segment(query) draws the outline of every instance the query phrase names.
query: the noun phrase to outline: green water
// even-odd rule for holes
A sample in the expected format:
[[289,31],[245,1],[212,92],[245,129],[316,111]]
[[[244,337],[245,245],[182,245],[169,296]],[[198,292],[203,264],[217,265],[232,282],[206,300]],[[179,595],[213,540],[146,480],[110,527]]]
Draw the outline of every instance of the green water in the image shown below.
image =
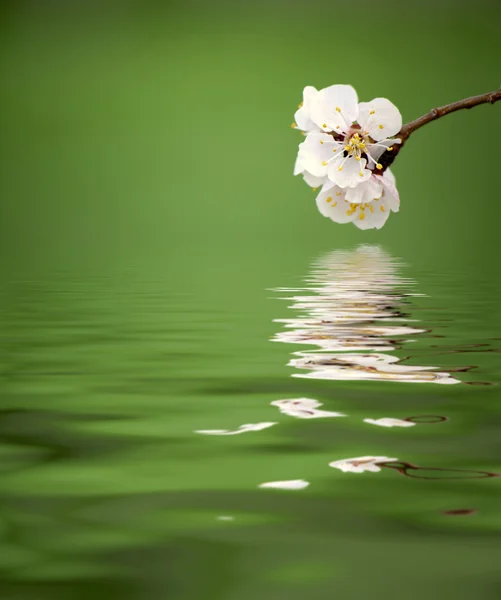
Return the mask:
[[[330,2],[195,0],[109,2],[4,2],[0,14],[0,289],[2,333],[0,597],[7,600],[79,600],[115,598],[126,600],[274,600],[387,598],[489,600],[499,597],[500,478],[474,476],[501,472],[499,387],[500,311],[498,144],[501,103],[452,114],[417,131],[393,165],[402,207],[379,232],[335,225],[317,212],[313,192],[291,173],[300,137],[290,126],[304,85],[353,84],[363,101],[383,95],[398,105],[406,123],[434,107],[499,87],[499,4],[488,1]],[[319,409],[347,416],[307,419],[287,414],[271,402],[308,397],[322,403]],[[398,459],[377,472],[343,473],[328,463],[368,455]],[[387,417],[438,421],[384,429],[363,421]],[[195,432],[274,422],[266,429],[222,436]],[[302,479],[310,485],[296,490],[259,488],[262,483]],[[385,355],[377,366],[366,364],[373,353]]]
[[[113,276],[94,277],[63,271],[35,279],[23,275],[11,280],[5,399],[2,417],[2,522],[1,559],[4,576],[4,597],[33,600],[118,596],[126,598],[276,598],[389,596],[398,584],[406,598],[446,595],[457,598],[495,598],[500,547],[499,478],[451,480],[454,471],[419,471],[438,480],[413,480],[385,467],[380,473],[343,473],[328,466],[329,461],[366,455],[384,455],[424,467],[476,471],[499,471],[499,394],[497,385],[471,386],[464,382],[498,383],[499,342],[491,329],[492,303],[485,298],[499,294],[499,285],[458,269],[444,277],[433,272],[416,270],[377,245],[334,250],[314,257],[305,273],[300,269],[256,275],[251,289],[238,289],[217,262],[189,283],[180,271],[146,278],[133,268]],[[363,312],[374,313],[374,295],[382,294],[381,315],[352,321],[352,331],[372,325],[426,330],[421,333],[365,338],[385,345],[377,351],[407,359],[401,364],[449,369],[475,366],[471,371],[450,373],[463,383],[448,385],[377,380],[327,381],[290,377],[302,371],[286,366],[293,352],[314,350],[314,345],[271,342],[285,327],[273,319],[294,319],[311,313],[282,298],[308,294],[313,298],[343,291],[348,286],[362,294]],[[346,413],[347,418],[299,419],[280,413],[271,401],[303,397],[316,398],[324,409]],[[437,414],[448,421],[389,429],[363,423],[363,418],[400,417]],[[222,437],[193,433],[200,429],[235,429],[244,423],[277,422],[269,429]],[[304,478],[311,485],[303,490],[260,490],[259,483]],[[349,299],[330,306],[339,312],[361,304]],[[445,510],[475,509],[475,515],[445,516]],[[325,336],[335,341],[340,336],[331,331]],[[300,291],[269,290],[286,286]]]

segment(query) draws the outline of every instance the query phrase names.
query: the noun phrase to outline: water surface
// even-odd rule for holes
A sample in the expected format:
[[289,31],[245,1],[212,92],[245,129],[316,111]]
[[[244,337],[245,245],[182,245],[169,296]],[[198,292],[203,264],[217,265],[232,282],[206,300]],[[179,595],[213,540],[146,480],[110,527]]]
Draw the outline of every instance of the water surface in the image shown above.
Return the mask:
[[[4,577],[4,597],[27,600],[121,597],[125,599],[276,599],[392,597],[397,589],[404,598],[497,598],[499,586],[500,478],[487,476],[499,472],[499,333],[491,327],[499,283],[460,268],[447,274],[411,266],[379,246],[362,245],[319,253],[306,271],[293,265],[284,273],[268,269],[240,288],[226,272],[224,261],[210,266],[207,275],[189,279],[174,270],[144,274],[134,267],[108,275],[71,270],[17,274],[9,280],[5,399],[0,424],[2,435],[2,531],[0,559]],[[370,455],[397,459],[378,472],[348,473],[329,467],[329,462]],[[314,418],[281,410],[279,399],[316,399],[320,410],[347,415]],[[310,484],[295,490],[259,488],[261,483],[299,479]],[[389,417],[410,422],[413,426],[387,428],[364,422]],[[242,425],[262,423],[268,427],[239,431]],[[206,431],[238,432],[230,435],[196,433]]]

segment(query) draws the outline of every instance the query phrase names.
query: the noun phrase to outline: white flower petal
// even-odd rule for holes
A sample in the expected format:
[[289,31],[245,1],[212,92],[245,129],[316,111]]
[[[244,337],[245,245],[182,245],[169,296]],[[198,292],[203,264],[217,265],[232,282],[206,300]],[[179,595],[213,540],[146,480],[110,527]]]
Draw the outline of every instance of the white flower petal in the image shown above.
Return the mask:
[[305,132],[318,131],[320,129],[311,119],[311,108],[316,99],[318,92],[313,86],[306,86],[303,91],[303,102],[301,107],[295,113],[294,117],[297,128]]
[[335,85],[322,89],[318,94],[314,105],[311,110],[311,118],[323,131],[330,131],[345,132],[358,117],[358,98],[356,92],[352,86],[346,85]]
[[354,188],[348,188],[346,191],[346,200],[351,203],[368,203],[376,198],[380,198],[383,192],[383,185],[379,181],[372,177],[370,179],[358,185]]
[[328,163],[333,159],[342,147],[342,144],[335,142],[331,135],[323,133],[311,133],[306,136],[305,141],[300,144],[297,159],[298,167],[317,177],[322,177],[326,175]]
[[298,155],[295,162],[294,168],[293,175],[296,176],[303,173],[304,171],[304,169],[302,165],[300,160],[299,155]]
[[342,188],[353,188],[357,186],[361,183],[368,180],[372,175],[371,171],[365,168],[367,161],[363,157],[359,162],[353,157],[348,157],[344,158],[340,157],[335,159],[329,163],[327,172],[329,179]]
[[372,138],[377,141],[396,135],[400,130],[402,126],[402,117],[397,107],[386,98],[376,98],[369,102],[359,104],[359,112],[358,121],[363,130],[367,131]]
[[387,170],[381,178],[381,182],[384,188],[384,193],[383,195],[385,203],[391,211],[395,212],[399,211],[400,200],[398,191],[395,185],[395,179],[392,173]]
[[390,183],[394,186],[396,186],[396,179],[392,171],[388,168],[387,168],[383,174],[383,177],[385,181]]
[[[370,155],[377,163],[382,154],[387,151],[388,148],[392,148],[402,142],[399,138],[394,138],[392,139],[385,139],[375,143],[376,144],[368,144],[367,150]],[[374,169],[375,166],[373,162],[370,163],[370,168]]]
[[364,216],[361,218],[362,214],[357,214],[353,222],[360,230],[375,229],[373,228],[379,229],[384,225],[389,216],[390,211],[383,196],[381,199],[372,201],[367,208],[365,208],[363,212]]
[[354,216],[350,208],[350,204],[344,200],[344,190],[336,186],[321,192],[316,199],[317,206],[322,215],[329,218],[335,222],[342,224],[350,222],[353,220]]
[[298,480],[290,480],[269,482],[263,483],[258,486],[261,488],[268,488],[283,489],[296,490],[303,489],[309,486],[309,482],[305,480],[300,479]]
[[303,174],[303,178],[306,183],[311,187],[313,188],[317,188],[321,187],[328,181],[327,176],[322,177],[318,177],[313,175],[307,171],[305,171],[301,174]]

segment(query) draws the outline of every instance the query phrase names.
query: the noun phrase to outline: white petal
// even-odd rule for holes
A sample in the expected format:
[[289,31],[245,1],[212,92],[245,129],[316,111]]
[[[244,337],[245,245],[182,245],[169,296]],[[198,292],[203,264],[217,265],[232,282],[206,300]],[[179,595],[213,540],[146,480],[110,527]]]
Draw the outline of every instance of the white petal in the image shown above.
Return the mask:
[[309,482],[301,479],[297,480],[293,480],[279,481],[269,482],[263,483],[258,486],[261,488],[268,488],[285,489],[296,490],[303,489],[309,486]]
[[336,186],[321,192],[316,199],[317,206],[322,215],[329,218],[335,222],[342,224],[351,222],[354,217],[350,207],[350,204],[344,200],[344,190]]
[[299,153],[298,155],[295,162],[293,174],[295,176],[304,172],[304,168],[302,166],[301,162],[299,158]]
[[323,131],[345,132],[358,117],[358,98],[356,92],[352,86],[346,85],[334,85],[319,91],[314,104],[311,108],[311,118]]
[[388,170],[387,168],[383,174],[383,176],[384,180],[390,183],[394,186],[396,186],[396,179],[392,171],[388,168]]
[[359,162],[353,157],[348,157],[346,158],[337,158],[330,162],[327,171],[329,179],[342,188],[348,187],[353,188],[363,182],[368,180],[372,175],[371,171],[365,168],[367,160],[362,158]]
[[[401,140],[398,138],[394,138],[392,139],[385,139],[380,141],[375,144],[368,144],[367,150],[371,157],[377,162],[382,154],[389,148],[392,148],[396,145],[400,144]],[[374,163],[371,163],[371,168],[374,168]]]
[[359,104],[359,114],[358,121],[362,128],[369,133],[372,138],[377,141],[396,135],[400,130],[402,126],[402,117],[397,107],[386,98],[376,98],[369,102]]
[[342,147],[342,145],[334,140],[330,135],[323,133],[309,133],[304,142],[299,145],[298,159],[298,163],[302,169],[317,177],[324,177],[327,173],[328,162],[331,161]]
[[346,190],[346,200],[351,203],[366,203],[370,202],[376,198],[380,198],[383,192],[383,184],[372,176],[370,179],[360,184],[354,188],[350,188]]
[[363,212],[363,218],[361,214],[357,215],[353,222],[360,230],[375,229],[380,229],[385,223],[389,216],[390,210],[384,203],[383,199],[372,202]]
[[384,189],[383,199],[388,208],[394,212],[398,212],[399,210],[400,200],[398,191],[395,185],[395,179],[392,173],[386,171],[380,179],[383,185]]
[[304,171],[303,174],[303,178],[306,183],[311,187],[313,188],[317,188],[321,187],[328,181],[327,176],[322,177],[318,177],[313,175],[306,171]]
[[294,118],[298,129],[306,132],[315,131],[319,131],[320,129],[311,119],[311,108],[316,99],[318,92],[313,86],[306,86],[303,91],[303,102],[301,107],[295,112]]

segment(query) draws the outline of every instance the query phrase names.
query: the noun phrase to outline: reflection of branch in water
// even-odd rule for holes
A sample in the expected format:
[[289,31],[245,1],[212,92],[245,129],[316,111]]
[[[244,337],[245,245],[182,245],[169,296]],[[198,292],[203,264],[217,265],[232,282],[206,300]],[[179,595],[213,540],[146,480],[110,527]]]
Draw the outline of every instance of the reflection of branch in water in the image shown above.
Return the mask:
[[[379,463],[380,467],[396,470],[401,474],[413,478],[430,480],[437,479],[479,479],[495,477],[501,477],[501,474],[487,471],[481,471],[465,469],[460,469],[433,467],[423,467],[406,462],[400,461],[399,462],[389,463]],[[432,476],[418,475],[412,472],[415,471],[431,471],[437,473],[441,473],[444,475]],[[447,476],[447,473],[457,473],[458,475]]]
[[404,344],[412,341],[412,337],[429,330],[409,325],[404,310],[409,297],[420,295],[409,291],[414,284],[411,280],[401,277],[398,272],[401,264],[377,246],[362,245],[353,251],[333,251],[314,264],[305,288],[283,289],[278,291],[297,292],[302,294],[286,297],[294,302],[290,307],[301,312],[297,318],[275,320],[284,324],[285,331],[276,334],[273,341],[317,346],[320,350],[305,352],[296,352],[289,365],[310,372],[293,375],[301,378],[347,380],[387,380],[407,382],[428,382],[444,384],[461,383],[448,373],[439,371],[438,367],[402,365],[397,357],[382,352],[398,349]]

